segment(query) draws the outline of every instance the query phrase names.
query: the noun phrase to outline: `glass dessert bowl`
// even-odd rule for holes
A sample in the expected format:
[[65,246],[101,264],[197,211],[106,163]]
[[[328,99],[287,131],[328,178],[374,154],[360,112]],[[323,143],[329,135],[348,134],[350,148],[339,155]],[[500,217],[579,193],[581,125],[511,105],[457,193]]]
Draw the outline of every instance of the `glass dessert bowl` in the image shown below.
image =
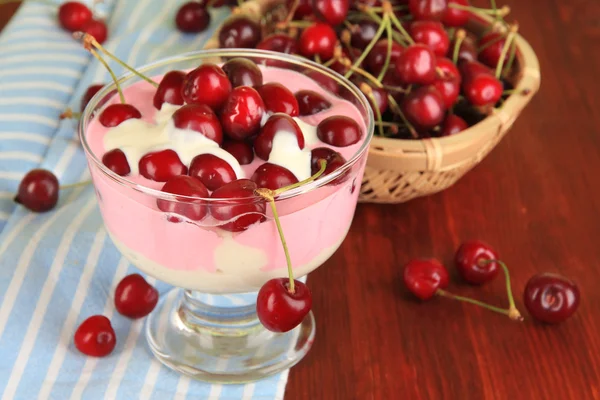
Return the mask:
[[[157,82],[166,81],[169,71],[186,71],[181,91],[185,100],[168,88],[155,87],[131,72],[118,80],[124,96],[117,96],[114,83],[97,92],[84,111],[79,130],[107,232],[120,252],[141,271],[176,287],[164,296],[148,319],[146,331],[150,349],[163,363],[177,371],[205,381],[229,383],[255,381],[293,366],[308,352],[315,336],[315,322],[311,311],[298,327],[286,332],[270,332],[260,322],[256,313],[257,290],[270,279],[288,276],[285,250],[269,202],[257,194],[257,188],[281,189],[275,197],[276,210],[296,278],[303,277],[324,263],[339,247],[351,226],[373,129],[373,116],[368,101],[356,87],[338,74],[306,59],[267,51],[232,49],[202,51],[165,59],[137,70]],[[199,73],[222,65],[232,86],[219,101],[219,83],[209,91],[211,82]],[[102,115],[111,105],[118,104],[121,99],[139,110],[139,114],[117,123]],[[260,66],[262,85],[253,81],[240,57]],[[196,103],[212,102],[208,111]],[[240,114],[240,104],[254,112]],[[289,99],[290,90],[298,100]]]

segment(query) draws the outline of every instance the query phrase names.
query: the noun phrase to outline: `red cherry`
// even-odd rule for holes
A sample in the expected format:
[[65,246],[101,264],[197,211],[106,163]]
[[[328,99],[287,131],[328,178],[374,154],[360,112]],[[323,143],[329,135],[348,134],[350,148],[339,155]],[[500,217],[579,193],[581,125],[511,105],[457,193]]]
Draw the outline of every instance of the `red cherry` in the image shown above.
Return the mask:
[[256,169],[251,178],[252,181],[256,182],[257,186],[261,188],[266,188],[274,190],[299,182],[294,174],[286,168],[270,163],[264,163]]
[[231,93],[222,110],[221,117],[222,128],[229,137],[233,139],[241,140],[256,134],[260,129],[263,116],[265,112],[265,105],[261,96],[254,88],[247,86],[241,86],[234,89]]
[[204,31],[208,26],[210,22],[210,15],[203,0],[202,2],[191,1],[182,5],[177,12],[175,19],[176,26],[181,32],[190,33],[195,33]]
[[415,20],[440,20],[446,12],[447,8],[447,0],[409,0],[408,4],[410,12]]
[[82,113],[89,102],[94,96],[97,92],[101,90],[104,86],[103,84],[96,84],[88,87],[86,91],[82,97],[80,109]]
[[[342,54],[340,58],[335,60],[329,66],[329,68],[335,71],[341,75],[345,75],[350,69],[350,66],[360,55],[362,51],[355,48],[349,49],[342,49]],[[345,60],[350,61],[350,65],[346,63]]]
[[304,137],[302,132],[297,123],[288,115],[281,113],[276,113],[269,118],[254,141],[254,147],[257,156],[264,160],[268,160],[271,152],[274,138],[276,133],[291,133],[296,136],[298,145],[300,149],[303,149],[305,145]]
[[490,32],[480,38],[479,45],[480,50],[478,56],[479,61],[490,67],[495,68],[500,60],[501,54],[506,41],[504,34],[497,32]]
[[374,102],[369,97],[369,103],[376,116],[375,107],[379,108],[378,109],[380,114],[383,114],[388,108],[389,103],[388,98],[388,94],[386,90],[382,88],[374,86],[369,85],[373,94],[375,100]]
[[455,263],[458,271],[462,278],[469,283],[479,285],[492,280],[497,276],[500,270],[500,265],[496,262],[485,262],[491,260],[498,260],[499,257],[495,250],[485,243],[478,240],[471,240],[463,243],[459,248],[455,256]]
[[299,39],[299,49],[302,55],[311,58],[318,54],[321,60],[326,61],[332,58],[334,54],[334,48],[337,41],[337,37],[336,33],[330,25],[322,23],[315,23],[304,30]]
[[[266,37],[257,45],[257,49],[274,51],[276,52],[288,54],[298,54],[298,48],[296,39],[281,33],[277,33]],[[287,66],[285,62],[268,58],[260,59],[260,63],[270,66],[279,66],[286,68]]]
[[244,86],[257,87],[262,85],[263,81],[262,73],[260,69],[252,60],[240,57],[236,57],[227,61],[222,67],[223,71],[225,72],[229,79],[233,88]]
[[[313,175],[317,173],[321,168],[319,160],[326,160],[326,167],[322,176],[328,175],[344,165],[347,162],[341,154],[327,147],[321,147],[319,148],[314,148],[311,152],[311,174]],[[332,184],[337,184],[342,183],[349,174],[349,171],[332,181]]]
[[295,289],[293,294],[289,290],[289,278],[276,278],[268,281],[262,286],[258,293],[256,309],[258,317],[262,324],[269,330],[275,332],[288,332],[300,324],[309,312],[312,306],[312,299],[311,292],[305,284],[297,280],[294,280]]
[[160,110],[164,102],[174,105],[184,105],[184,100],[181,91],[186,74],[181,71],[170,71],[164,75],[155,93],[153,100],[154,107]]
[[416,128],[425,130],[433,128],[442,122],[444,118],[446,109],[444,103],[444,99],[437,89],[432,86],[422,86],[406,95],[401,105],[402,111],[409,122],[413,124]]
[[85,5],[76,1],[68,1],[61,5],[58,10],[58,19],[61,26],[65,29],[71,32],[80,31],[93,17],[92,11]]
[[253,161],[254,157],[254,153],[253,149],[251,145],[242,141],[228,140],[223,143],[223,149],[233,155],[236,159],[240,165],[245,165],[249,164]]
[[124,176],[128,175],[131,171],[126,157],[124,153],[119,149],[114,149],[105,153],[102,158],[102,163],[109,169],[120,176]]
[[208,213],[207,201],[203,200],[209,197],[209,192],[205,185],[198,179],[194,177],[185,175],[178,175],[170,178],[163,186],[161,190],[164,192],[182,196],[199,198],[197,200],[185,199],[177,197],[177,200],[157,199],[157,206],[161,211],[181,215],[186,217],[194,221],[201,221]]
[[152,312],[159,300],[159,294],[158,290],[149,284],[141,275],[136,273],[127,276],[122,279],[116,287],[114,300],[117,311],[121,314],[132,319],[136,319],[144,317]]
[[470,5],[468,0],[448,0],[448,7],[442,18],[443,24],[449,27],[459,27],[465,25],[468,21],[470,17],[470,12],[466,10],[462,9],[454,8],[449,5],[454,4],[464,6],[468,6]]
[[[368,55],[366,59],[366,64],[369,71],[374,74],[378,75],[384,66],[388,51],[388,44],[387,39],[382,39],[376,43],[371,51]],[[404,50],[404,48],[396,42],[392,42],[392,47],[390,59],[390,63],[395,64],[400,56]]]
[[77,329],[74,335],[74,342],[77,349],[82,353],[89,356],[102,357],[109,355],[114,349],[116,345],[116,335],[109,319],[101,315],[96,315],[85,319]]
[[409,25],[409,33],[416,43],[421,43],[429,47],[433,51],[435,55],[441,57],[445,56],[449,49],[450,41],[444,27],[440,22],[432,21],[415,21]]
[[258,187],[255,182],[248,179],[239,179],[223,186],[213,192],[211,198],[224,200],[211,204],[211,213],[214,218],[220,221],[230,221],[225,224],[219,226],[223,229],[233,232],[239,232],[248,229],[251,225],[261,222],[265,220],[265,204],[261,197],[256,196],[255,191]]
[[340,24],[346,19],[349,8],[349,0],[312,0],[311,3],[313,11],[317,18],[332,26]]
[[202,65],[188,73],[184,80],[182,88],[182,96],[186,103],[206,104],[214,110],[219,110],[226,100],[231,90],[231,84],[225,72],[218,66],[214,64],[207,63]]
[[356,143],[360,140],[362,135],[360,127],[357,122],[350,118],[345,116],[338,115],[329,117],[320,122],[317,128],[317,137],[323,142],[338,147],[345,147]]
[[436,63],[437,69],[443,71],[443,76],[438,78],[433,84],[433,85],[439,92],[442,96],[444,100],[445,108],[450,109],[456,102],[460,92],[460,83],[461,77],[456,66],[448,58],[438,57]]
[[299,115],[302,116],[312,115],[322,111],[330,108],[333,105],[320,94],[316,92],[308,90],[301,90],[295,93],[295,97],[298,103],[299,107]]
[[396,71],[401,82],[405,84],[417,84],[426,85],[434,82],[436,78],[436,72],[435,68],[436,62],[436,58],[432,50],[428,47],[422,44],[417,43],[406,48],[396,61]]
[[447,287],[449,283],[449,275],[444,265],[435,259],[419,259],[410,261],[406,266],[404,270],[404,282],[409,291],[422,300],[428,300],[434,296],[438,289],[443,289]]
[[[476,61],[478,56],[477,48],[474,40],[471,36],[467,35],[461,43],[459,50],[457,61]],[[449,47],[447,57],[452,58],[454,50],[455,44],[453,40]]]
[[219,38],[220,48],[255,48],[261,38],[260,26],[255,22],[248,18],[241,16],[225,22],[222,26],[219,32]]
[[355,29],[352,30],[351,35],[351,46],[359,49],[363,51],[375,36],[377,31],[379,27],[378,23],[368,18],[365,18],[358,21],[354,22]]
[[198,179],[211,191],[213,191],[226,184],[235,180],[236,180],[236,175],[230,164],[224,160],[212,154],[200,154],[193,159],[190,165],[189,175]]
[[115,127],[119,125],[123,122],[130,119],[140,119],[142,116],[139,110],[135,106],[128,104],[116,103],[110,105],[103,110],[99,116],[99,121],[103,126],[108,127]]
[[57,177],[50,171],[42,169],[33,169],[26,174],[21,181],[18,188],[17,194],[14,201],[21,204],[30,210],[36,212],[42,212],[50,210],[56,206],[59,195],[59,183]]
[[575,283],[557,274],[547,273],[541,273],[530,278],[526,285],[524,293],[524,303],[527,309],[532,316],[539,321],[551,324],[559,323],[567,319],[574,314],[578,307],[580,302],[580,293],[579,289]]
[[94,37],[97,42],[101,44],[105,42],[108,36],[108,30],[106,24],[102,21],[93,19],[88,22],[85,25],[81,30],[86,33]]
[[446,117],[441,129],[440,136],[444,137],[445,136],[450,136],[458,133],[468,128],[468,125],[466,121],[460,117],[454,114],[451,114]]
[[[311,0],[299,0],[298,5],[294,14],[294,19],[297,20],[303,19],[303,18],[313,14],[313,12],[311,4]],[[287,5],[288,9],[291,8],[291,7],[295,0],[287,0]]]
[[263,85],[258,88],[258,91],[264,102],[266,111],[272,113],[284,113],[292,117],[299,116],[299,105],[293,93],[283,85],[279,83],[272,82]]
[[154,152],[144,155],[139,162],[139,170],[141,175],[148,179],[160,182],[166,182],[171,178],[178,175],[185,175],[187,172],[187,168],[181,161],[175,151],[169,149],[161,151]]
[[199,133],[220,145],[223,140],[223,134],[220,122],[216,114],[207,105],[201,104],[187,104],[176,110],[172,117],[175,127],[182,129],[188,129]]
[[502,83],[495,76],[486,74],[476,74],[475,76],[468,78],[464,78],[462,89],[466,99],[475,106],[495,105],[500,99],[502,95],[503,89]]

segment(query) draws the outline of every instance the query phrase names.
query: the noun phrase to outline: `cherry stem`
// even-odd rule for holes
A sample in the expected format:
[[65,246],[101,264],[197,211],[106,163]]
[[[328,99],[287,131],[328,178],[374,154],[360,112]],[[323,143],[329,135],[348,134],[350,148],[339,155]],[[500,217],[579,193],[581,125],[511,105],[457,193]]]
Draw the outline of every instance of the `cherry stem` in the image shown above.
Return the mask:
[[380,110],[372,89],[369,85],[363,82],[360,86],[361,91],[368,97],[372,105],[372,108],[376,117],[376,121],[378,122],[378,129],[380,136],[385,136],[384,128],[382,124],[383,121]]
[[370,81],[376,86],[381,88],[382,87],[383,87],[382,83],[375,77],[373,75],[359,67],[354,67],[352,64],[350,67],[351,71],[355,72],[361,75]]
[[512,45],[511,43],[511,48],[508,62],[504,68],[503,73],[506,76],[510,73],[516,57],[516,49],[517,51],[516,41],[513,40]]
[[103,58],[100,54],[99,54],[92,48],[88,48],[88,51],[105,67],[111,76],[112,79],[115,84],[120,100],[121,103],[124,104],[126,103],[125,100],[119,81],[111,68]]
[[502,71],[506,57],[511,46],[517,34],[518,28],[518,24],[515,24],[511,26],[510,30],[505,42],[498,62],[496,68],[495,75],[498,79],[501,77]]
[[476,300],[468,297],[456,295],[442,289],[437,289],[436,294],[440,296],[453,299],[459,301],[461,301],[476,305],[484,308],[504,315],[509,316],[510,319],[520,321],[522,320],[522,317],[518,318],[511,314],[511,311],[509,310],[494,306],[481,301]]
[[282,22],[286,24],[286,25],[290,22],[291,22],[296,11],[300,3],[300,0],[294,0],[290,8],[286,17]]
[[454,64],[457,64],[458,58],[460,51],[461,46],[466,36],[466,34],[465,30],[461,29],[460,29],[456,32],[452,60]]
[[377,77],[377,81],[381,81],[387,72],[389,68],[391,60],[392,47],[393,43],[392,36],[392,28],[390,23],[389,22],[386,26],[387,40],[387,51],[385,61],[382,69]]
[[401,33],[406,39],[410,45],[414,44],[415,43],[411,36],[410,35],[405,29],[402,24],[395,15],[396,14],[392,13],[388,16],[390,16],[392,22],[395,26]]
[[287,22],[281,22],[277,24],[277,28],[282,29],[287,27],[306,28],[314,24],[314,22],[308,21],[291,21]]
[[388,91],[391,91],[405,93],[409,93],[409,90],[403,87],[399,86],[397,86],[383,85],[383,88]]
[[364,60],[371,51],[376,43],[379,39],[386,28],[386,25],[389,24],[389,14],[385,12],[382,22],[379,27],[375,35],[359,57],[358,58],[350,69],[345,75],[345,78],[348,79],[353,73],[355,68],[359,67]]
[[505,35],[499,35],[487,42],[481,46],[477,49],[477,52],[480,53],[485,49],[494,44],[498,42],[506,37]]
[[326,160],[320,159],[319,161],[320,169],[315,174],[308,178],[298,182],[278,189],[273,191],[273,196],[277,196],[285,192],[296,188],[302,186],[315,180],[319,178],[325,171],[327,165]]
[[81,113],[75,112],[73,112],[71,108],[67,108],[64,112],[60,114],[59,119],[77,119],[81,118]]
[[59,187],[60,190],[64,190],[88,185],[93,182],[91,180],[87,180],[81,182],[70,184],[59,186]]
[[516,320],[524,320],[520,313],[516,307],[513,295],[511,286],[510,275],[507,265],[503,261],[497,260],[488,260],[482,261],[482,264],[488,264],[494,262],[498,263],[502,267],[505,277],[506,288],[509,305],[508,314],[511,319]]
[[466,6],[455,3],[451,3],[447,6],[456,9],[470,11],[476,13],[493,15],[497,17],[504,17],[510,13],[510,6],[504,6],[499,9],[495,8],[495,7],[491,9],[481,8],[470,6]]
[[[370,10],[367,6],[363,5],[362,8],[360,5],[359,7],[363,12],[363,13],[368,15],[374,21],[379,24],[380,24],[384,21],[377,14],[370,12]],[[393,31],[392,30],[392,35],[394,39],[395,40],[399,43],[406,46],[406,40],[400,33]],[[365,18],[363,14],[360,14],[361,18]]]
[[418,139],[418,135],[415,129],[406,118],[402,112],[398,104],[394,98],[393,97],[393,96],[388,94],[388,101],[390,105],[390,108],[401,118],[403,122],[406,126],[413,137],[413,138]]

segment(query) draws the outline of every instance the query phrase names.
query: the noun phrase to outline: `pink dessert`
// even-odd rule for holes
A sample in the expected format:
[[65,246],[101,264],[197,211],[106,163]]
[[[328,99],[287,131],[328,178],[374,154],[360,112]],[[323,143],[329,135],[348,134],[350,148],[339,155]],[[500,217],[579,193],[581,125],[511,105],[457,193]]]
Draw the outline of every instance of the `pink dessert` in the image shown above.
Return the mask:
[[[320,84],[302,73],[274,67],[260,67],[263,85],[243,86],[244,75],[229,76],[234,87],[221,96],[218,92],[210,101],[210,107],[199,104],[193,93],[184,91],[165,94],[165,87],[158,89],[162,96],[179,105],[155,100],[157,89],[142,80],[123,90],[126,101],[140,112],[141,119],[134,112],[124,121],[112,126],[96,114],[87,127],[84,134],[91,153],[115,173],[109,172],[91,161],[90,167],[107,231],[118,249],[140,269],[159,279],[179,287],[209,293],[230,293],[256,291],[269,278],[286,276],[286,259],[270,208],[260,197],[252,196],[254,187],[279,188],[308,178],[318,170],[317,159],[328,159],[326,173],[316,181],[281,195],[276,203],[296,276],[304,276],[325,262],[337,249],[345,237],[352,221],[366,159],[365,142],[371,137],[359,109],[350,102],[323,90]],[[239,115],[239,98],[241,102],[255,111],[252,115]],[[168,73],[164,79],[174,81],[176,89],[183,74]],[[235,202],[229,195],[233,193],[247,193],[248,198]],[[116,95],[103,106],[103,111],[120,101]],[[164,81],[163,76],[152,78],[157,82]],[[243,207],[240,212],[231,212],[235,207]],[[289,99],[290,91],[296,98]]]

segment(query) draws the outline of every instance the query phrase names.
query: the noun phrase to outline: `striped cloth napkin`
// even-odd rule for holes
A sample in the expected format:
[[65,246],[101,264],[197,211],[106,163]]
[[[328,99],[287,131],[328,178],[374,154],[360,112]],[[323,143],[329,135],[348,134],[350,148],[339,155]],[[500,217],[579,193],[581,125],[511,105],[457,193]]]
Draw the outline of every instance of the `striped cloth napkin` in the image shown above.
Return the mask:
[[[282,399],[288,371],[259,382],[245,385],[212,385],[195,381],[172,372],[153,358],[146,344],[142,321],[131,321],[113,311],[112,290],[123,276],[137,271],[120,255],[107,236],[97,207],[93,187],[80,187],[62,191],[57,209],[43,214],[33,214],[11,202],[23,173],[38,166],[54,171],[62,184],[79,182],[89,177],[85,156],[77,140],[74,120],[59,121],[59,114],[68,106],[77,111],[81,95],[91,83],[109,82],[109,75],[79,44],[57,26],[55,6],[27,1],[0,36],[0,390],[1,400],[24,399],[161,399]],[[159,0],[106,1],[95,8],[107,18],[110,35],[106,47],[132,65],[141,65],[171,55],[200,49],[215,28],[227,15],[228,9],[215,10],[210,30],[200,35],[183,35],[174,30],[173,19],[180,2]],[[112,355],[102,359],[88,358],[78,353],[72,342],[73,333],[80,322],[94,314],[104,314],[112,320],[117,336],[117,346]],[[238,298],[214,296],[219,305],[243,301],[249,297]],[[167,285],[148,278],[163,294],[171,288]]]

